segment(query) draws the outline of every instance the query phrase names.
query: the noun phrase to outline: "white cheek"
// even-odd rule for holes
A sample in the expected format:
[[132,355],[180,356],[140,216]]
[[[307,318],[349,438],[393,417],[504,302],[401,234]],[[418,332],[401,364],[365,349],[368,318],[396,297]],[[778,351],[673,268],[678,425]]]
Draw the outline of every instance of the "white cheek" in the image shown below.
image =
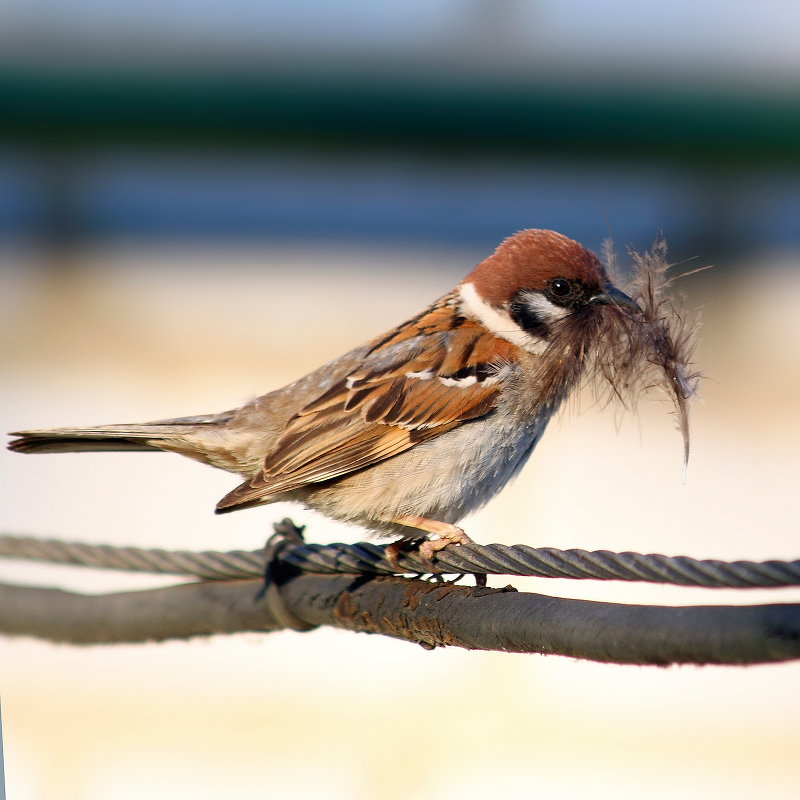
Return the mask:
[[569,313],[569,309],[554,304],[543,295],[538,293],[526,293],[525,302],[532,310],[546,322],[552,322],[562,319]]
[[[459,290],[462,308],[464,312],[481,323],[490,333],[534,354],[542,354],[548,344],[542,339],[532,336],[513,321],[509,315],[504,311],[496,309],[482,299],[477,293],[473,284],[469,282],[461,285]],[[554,309],[561,310],[545,299],[541,299]],[[542,311],[543,316],[548,312]]]

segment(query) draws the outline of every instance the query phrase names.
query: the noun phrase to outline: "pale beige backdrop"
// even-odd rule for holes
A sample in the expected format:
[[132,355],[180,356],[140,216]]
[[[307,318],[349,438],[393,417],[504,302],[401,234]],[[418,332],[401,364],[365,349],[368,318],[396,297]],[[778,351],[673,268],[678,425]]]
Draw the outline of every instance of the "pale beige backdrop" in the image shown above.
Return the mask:
[[[309,634],[244,635],[161,645],[75,648],[28,640],[0,640],[0,675],[9,798],[121,800],[144,798],[485,798],[620,798],[797,797],[800,664],[746,668],[647,668],[602,665],[552,657],[437,651],[378,637],[322,629]],[[251,250],[98,250],[77,255],[67,274],[41,272],[30,256],[5,252],[0,277],[0,429],[135,421],[222,410],[283,383],[408,316],[454,284],[471,264],[434,250],[308,248],[300,246]],[[721,264],[711,282],[694,284],[693,303],[707,303],[704,341],[697,358],[710,378],[693,413],[693,453],[686,484],[681,483],[680,440],[662,402],[644,402],[638,418],[592,408],[587,399],[555,421],[520,479],[465,526],[476,540],[732,558],[798,558],[796,507],[800,444],[800,259],[776,253],[743,272]],[[167,454],[116,454],[25,457],[2,451],[1,528],[7,532],[166,548],[255,548],[263,542],[272,520],[291,512],[313,541],[356,540],[360,534],[299,509],[275,506],[215,518],[212,505],[237,478]],[[576,597],[661,604],[800,601],[800,590],[742,592],[512,579],[518,588]],[[6,563],[0,564],[0,579],[97,591],[162,585],[172,580]]]

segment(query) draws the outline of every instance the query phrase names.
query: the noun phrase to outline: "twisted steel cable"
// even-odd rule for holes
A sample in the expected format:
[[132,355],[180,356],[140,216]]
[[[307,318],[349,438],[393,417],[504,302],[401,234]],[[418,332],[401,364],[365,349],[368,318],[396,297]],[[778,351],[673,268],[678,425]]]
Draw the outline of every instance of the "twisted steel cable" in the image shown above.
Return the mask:
[[[716,588],[762,588],[800,585],[800,561],[721,561],[628,552],[592,551],[496,544],[449,547],[439,552],[433,565],[426,563],[414,552],[399,555],[396,566],[386,560],[383,546],[368,543],[319,545],[313,544],[287,544],[275,555],[282,564],[304,572],[321,573],[378,574],[431,573],[440,574],[505,574],[536,577],[636,581]],[[87,544],[29,537],[0,536],[0,557],[27,559],[53,563],[190,576],[206,580],[230,580],[263,576],[266,566],[266,549],[251,551],[175,551]],[[295,528],[289,519],[275,525],[278,537]]]
[[0,557],[32,560],[57,564],[85,566],[107,569],[178,575],[186,575],[208,580],[226,580],[257,577],[264,574],[265,566],[264,550],[250,551],[211,551],[201,552],[95,545],[51,539],[10,536],[0,536]]

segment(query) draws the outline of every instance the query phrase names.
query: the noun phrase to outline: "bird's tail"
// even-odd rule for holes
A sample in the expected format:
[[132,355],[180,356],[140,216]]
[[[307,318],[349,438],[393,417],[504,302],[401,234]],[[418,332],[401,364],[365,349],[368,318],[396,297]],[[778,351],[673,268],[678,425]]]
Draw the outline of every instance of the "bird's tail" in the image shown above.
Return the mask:
[[118,424],[77,428],[66,428],[22,431],[9,434],[16,438],[9,442],[8,448],[13,451],[25,453],[50,453],[104,451],[137,451],[181,449],[177,444],[198,432],[198,428],[219,426],[230,419],[231,413],[215,415],[207,415],[166,420],[140,424]]

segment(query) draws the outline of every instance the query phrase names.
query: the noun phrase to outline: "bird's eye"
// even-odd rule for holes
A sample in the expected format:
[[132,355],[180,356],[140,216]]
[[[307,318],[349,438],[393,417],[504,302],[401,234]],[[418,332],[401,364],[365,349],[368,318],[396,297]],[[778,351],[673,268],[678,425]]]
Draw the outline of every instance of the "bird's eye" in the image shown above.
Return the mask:
[[572,292],[572,288],[569,282],[563,278],[556,278],[550,281],[549,288],[554,296],[563,298],[568,296]]

